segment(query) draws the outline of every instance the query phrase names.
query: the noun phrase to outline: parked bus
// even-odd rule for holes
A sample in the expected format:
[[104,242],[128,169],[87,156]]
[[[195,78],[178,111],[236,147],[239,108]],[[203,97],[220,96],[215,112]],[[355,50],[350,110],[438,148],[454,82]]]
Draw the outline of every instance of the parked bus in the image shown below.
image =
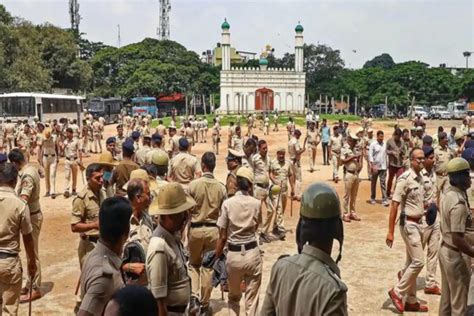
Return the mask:
[[454,119],[464,119],[467,113],[466,108],[466,104],[461,102],[449,102],[447,106],[447,110],[451,113],[451,118]]
[[158,117],[157,116],[157,105],[156,98],[154,97],[136,97],[131,99],[131,105],[132,115],[135,116],[147,115],[149,114],[154,118]]
[[119,118],[123,105],[123,101],[119,98],[111,98],[107,99],[99,98],[92,98],[88,103],[88,110],[91,115],[95,118],[104,117],[106,124],[115,123],[119,122]]
[[0,94],[0,117],[14,121],[23,120],[27,119],[31,121],[34,117],[38,117],[40,121],[59,119],[64,118],[73,119],[77,119],[79,123],[82,121],[83,109],[83,104],[84,98],[79,96],[54,94],[34,93],[16,93]]

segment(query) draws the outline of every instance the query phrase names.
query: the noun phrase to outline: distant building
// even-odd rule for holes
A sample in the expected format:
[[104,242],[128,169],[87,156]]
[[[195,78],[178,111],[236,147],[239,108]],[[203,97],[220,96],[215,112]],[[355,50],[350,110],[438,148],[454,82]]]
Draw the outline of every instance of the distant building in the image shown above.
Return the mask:
[[[222,65],[222,47],[219,43],[218,46],[213,50],[212,57],[213,64],[214,66],[218,66]],[[235,63],[239,64],[245,62],[244,57],[242,57],[236,49],[232,47],[230,47],[231,62],[235,64]]]
[[259,61],[259,68],[240,68],[231,67],[232,63],[235,63],[235,56],[231,47],[230,34],[230,24],[225,20],[221,27],[222,29],[222,38],[220,50],[220,57],[222,66],[222,70],[220,74],[220,106],[217,111],[223,113],[245,113],[259,111],[271,111],[275,110],[289,112],[304,112],[305,88],[305,73],[303,70],[303,46],[304,44],[303,35],[304,28],[299,24],[295,27],[295,67],[290,69],[272,68],[268,68],[268,61],[263,55]]

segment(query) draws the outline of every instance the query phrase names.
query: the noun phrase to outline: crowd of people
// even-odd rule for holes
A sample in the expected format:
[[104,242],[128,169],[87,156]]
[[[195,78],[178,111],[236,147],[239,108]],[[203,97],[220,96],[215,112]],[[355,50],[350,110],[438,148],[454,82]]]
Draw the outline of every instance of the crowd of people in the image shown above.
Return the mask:
[[[474,302],[470,287],[473,226],[471,218],[471,179],[474,174],[474,135],[470,133],[468,118],[457,131],[455,127],[447,134],[441,126],[435,135],[427,135],[423,121],[417,116],[410,131],[395,125],[391,137],[385,142],[383,130],[373,131],[371,119],[364,117],[356,129],[341,120],[332,126],[311,113],[306,116],[306,128],[299,129],[291,117],[286,125],[287,143],[276,147],[274,159],[270,159],[268,142],[256,135],[259,128],[266,135],[270,135],[270,117],[264,114],[259,127],[256,115],[239,116],[229,124],[226,161],[228,173],[225,183],[218,181],[214,174],[221,136],[220,116],[216,115],[211,124],[203,117],[183,117],[178,121],[174,115],[167,128],[160,119],[153,131],[151,117],[122,116],[115,135],[104,139],[104,120],[86,113],[80,128],[75,120],[20,122],[14,124],[7,120],[0,134],[0,207],[3,219],[0,223],[0,290],[4,313],[16,314],[19,302],[29,302],[41,298],[41,271],[38,242],[43,220],[40,202],[40,185],[44,177],[46,198],[56,199],[56,173],[58,162],[64,158],[66,186],[62,193],[66,199],[71,198],[71,231],[78,235],[78,258],[81,274],[77,284],[77,301],[75,312],[79,315],[128,315],[125,311],[141,311],[139,315],[212,315],[210,300],[214,286],[227,293],[229,315],[239,315],[242,297],[247,315],[343,315],[347,314],[347,288],[341,279],[337,262],[331,258],[333,239],[337,240],[342,251],[344,223],[361,220],[355,209],[363,165],[367,167],[367,178],[372,182],[369,203],[390,206],[389,228],[386,240],[388,247],[393,245],[396,220],[400,225],[400,233],[406,246],[406,262],[398,273],[399,282],[388,292],[396,310],[425,312],[429,309],[416,298],[416,280],[426,261],[427,271],[424,293],[441,296],[440,315],[463,315]],[[286,239],[284,216],[289,202],[293,213],[293,201],[301,201],[296,236],[299,254],[280,258],[273,268],[262,305],[259,296],[262,279],[262,244]],[[323,165],[332,165],[332,180],[336,183],[343,177],[345,194],[341,202],[334,188],[325,182],[315,182],[302,190],[302,155],[307,151],[310,174],[316,170],[316,154],[321,143]],[[27,257],[27,281],[23,287],[19,250],[22,235]],[[196,143],[206,143],[211,128],[211,148],[199,157],[192,154]],[[82,160],[92,153],[99,154],[98,158],[85,167]],[[441,283],[435,278],[438,260],[441,268]],[[277,112],[273,118],[274,131],[278,131],[279,117]],[[77,179],[80,174],[85,188],[79,191]],[[377,182],[380,183],[381,199],[377,200]]]

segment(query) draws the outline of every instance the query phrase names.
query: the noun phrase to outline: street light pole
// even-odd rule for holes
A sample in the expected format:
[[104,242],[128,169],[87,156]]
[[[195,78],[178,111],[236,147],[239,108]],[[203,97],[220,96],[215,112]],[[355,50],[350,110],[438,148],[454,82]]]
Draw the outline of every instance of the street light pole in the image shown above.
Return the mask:
[[474,53],[474,52],[465,51],[464,53],[463,51],[463,55],[466,59],[466,70],[468,67],[469,69],[468,64],[469,66],[468,61],[472,53]]

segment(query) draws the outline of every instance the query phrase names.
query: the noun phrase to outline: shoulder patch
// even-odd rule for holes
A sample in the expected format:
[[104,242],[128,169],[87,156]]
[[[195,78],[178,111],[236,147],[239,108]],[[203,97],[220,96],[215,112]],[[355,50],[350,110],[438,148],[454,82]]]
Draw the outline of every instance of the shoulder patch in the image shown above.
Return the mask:
[[334,280],[339,288],[340,291],[347,291],[348,289],[346,285],[341,279],[328,265],[324,264],[324,268],[325,267],[327,271],[329,276]]
[[150,240],[149,246],[148,247],[149,251],[158,252],[164,252],[165,250],[166,243],[164,239],[160,237],[153,236]]
[[103,256],[102,261],[102,276],[109,278],[110,278],[113,276],[114,270],[111,266],[109,260],[107,256]]
[[289,257],[291,256],[288,254],[282,254],[284,255],[280,255],[277,259],[277,261],[284,258]]

